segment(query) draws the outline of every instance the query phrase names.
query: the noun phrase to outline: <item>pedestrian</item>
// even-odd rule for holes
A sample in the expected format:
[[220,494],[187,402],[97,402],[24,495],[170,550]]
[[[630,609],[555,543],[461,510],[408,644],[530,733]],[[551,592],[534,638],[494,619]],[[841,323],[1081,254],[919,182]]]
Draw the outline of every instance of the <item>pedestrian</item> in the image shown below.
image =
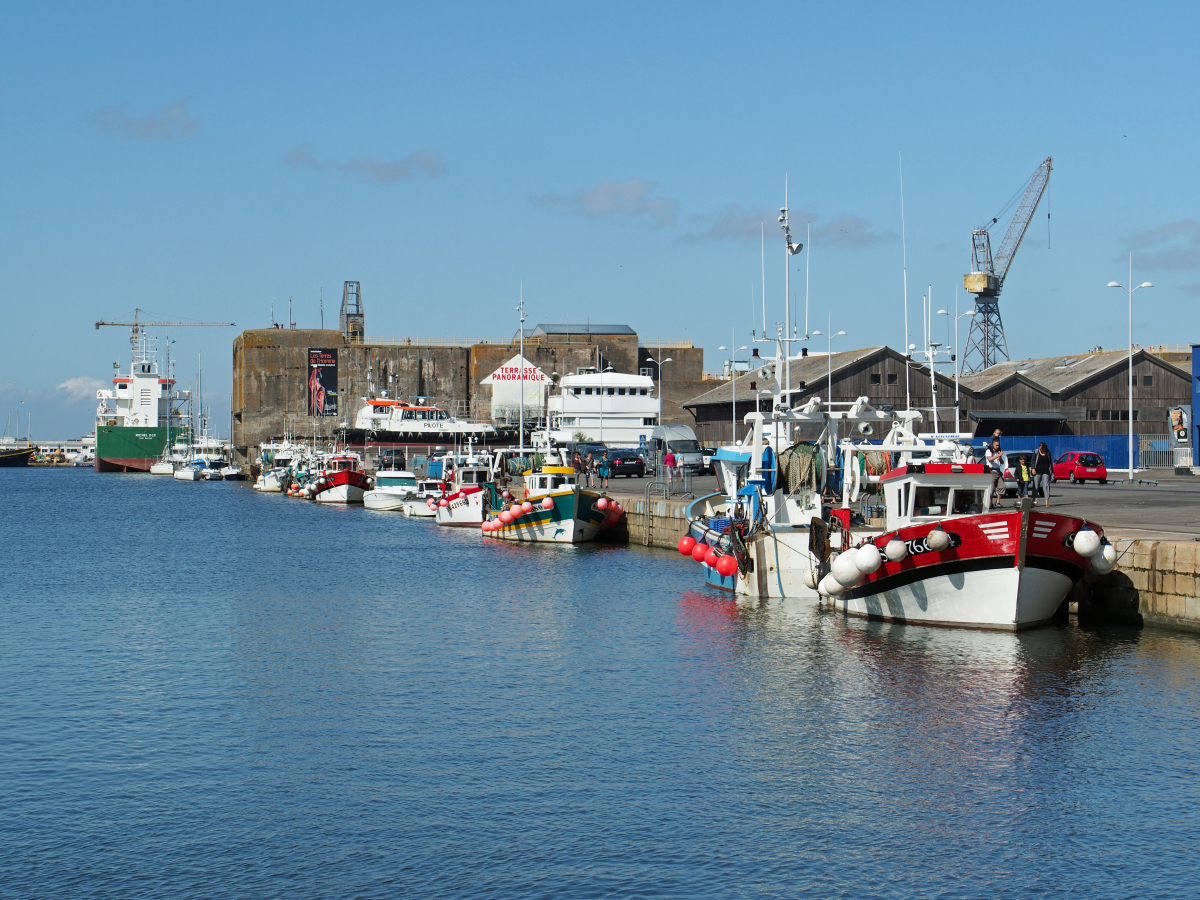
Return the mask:
[[584,461],[587,483],[588,488],[594,486],[595,466],[595,461],[593,457],[592,451],[589,450]]
[[1033,494],[1035,505],[1038,488],[1042,490],[1044,498],[1044,506],[1049,507],[1049,496],[1052,466],[1050,454],[1046,442],[1041,442],[1035,452],[1033,464],[1034,490]]
[[669,489],[673,483],[675,472],[676,458],[674,452],[668,448],[667,452],[663,459],[663,463]]
[[767,494],[773,494],[775,489],[775,484],[776,468],[774,451],[771,446],[769,437],[764,435],[763,442],[763,448],[761,466],[761,476],[765,482]]
[[1000,441],[998,437],[993,436],[990,449],[986,452],[986,464],[992,475],[992,482],[991,489],[993,497],[992,507],[1001,507],[1005,489],[1003,480],[1004,458],[1000,448]]
[[572,461],[572,466],[576,475],[576,483],[581,483],[584,467],[583,460],[577,449],[574,453]]
[[990,442],[1000,442],[1002,437],[1003,432],[1000,428],[996,428],[993,433],[991,437]]
[[1017,484],[1017,494],[1018,498],[1024,498],[1029,495],[1032,479],[1028,457],[1022,453],[1019,459],[1015,472]]
[[610,467],[609,459],[607,450],[605,450],[598,464],[598,472],[602,489],[606,489],[609,487]]

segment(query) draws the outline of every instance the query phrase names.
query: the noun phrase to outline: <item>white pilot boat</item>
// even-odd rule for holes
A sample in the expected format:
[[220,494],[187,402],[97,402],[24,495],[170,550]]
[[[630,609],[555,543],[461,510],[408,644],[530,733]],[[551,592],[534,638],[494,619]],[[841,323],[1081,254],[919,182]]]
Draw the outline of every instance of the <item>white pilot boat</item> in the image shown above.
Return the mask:
[[496,516],[482,522],[483,536],[518,542],[578,543],[592,541],[602,532],[618,522],[623,512],[619,504],[601,492],[580,489],[573,468],[564,466],[544,466],[537,470],[524,473],[525,497],[523,501],[509,500]]
[[419,397],[407,402],[388,397],[386,390],[378,397],[363,398],[364,406],[357,412],[354,428],[346,431],[345,438],[348,443],[356,445],[371,443],[401,443],[406,445],[443,444],[463,443],[470,439],[477,441],[496,434],[495,428],[491,424],[460,419],[441,408],[424,402],[432,398]]
[[417,479],[414,473],[402,470],[383,470],[376,472],[374,488],[364,494],[363,503],[366,508],[384,511],[401,511],[406,501],[417,493]]

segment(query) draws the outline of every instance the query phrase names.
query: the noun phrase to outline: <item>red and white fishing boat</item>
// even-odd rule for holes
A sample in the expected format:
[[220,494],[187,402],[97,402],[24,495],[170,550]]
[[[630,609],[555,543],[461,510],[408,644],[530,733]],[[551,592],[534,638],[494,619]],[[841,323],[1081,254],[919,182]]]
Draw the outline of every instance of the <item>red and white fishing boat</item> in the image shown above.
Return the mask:
[[1071,589],[1090,566],[1096,571],[1110,571],[1116,558],[1114,548],[1105,543],[1102,530],[1080,518],[1037,510],[1027,498],[1016,510],[993,511],[989,507],[991,476],[981,464],[910,464],[888,472],[882,479],[888,512],[886,533],[845,540],[850,549],[826,559],[811,577],[825,601],[848,614],[891,621],[1017,630],[1050,622]]
[[[701,562],[709,585],[756,599],[812,598],[850,614],[892,621],[1014,630],[1036,626],[1052,619],[1075,582],[1089,569],[1101,575],[1115,567],[1116,553],[1099,528],[1078,518],[1037,510],[1027,499],[1015,511],[991,508],[991,475],[951,436],[928,443],[917,439],[902,422],[916,418],[913,412],[900,413],[882,444],[838,443],[845,465],[840,509],[824,505],[824,465],[833,459],[830,426],[846,418],[860,434],[880,415],[861,398],[848,411],[820,410],[815,401],[804,409],[787,410],[775,417],[792,423],[823,415],[828,419],[811,480],[789,485],[762,466],[761,413],[749,413],[753,439],[735,448],[722,448],[714,458],[723,492],[696,499],[688,508],[689,534],[680,541],[679,551]],[[860,491],[882,496],[887,518],[852,526]],[[899,467],[876,474],[859,465],[861,455],[899,457]]]
[[365,492],[371,489],[370,479],[360,470],[360,459],[357,454],[343,453],[327,457],[318,477],[313,481],[313,499],[318,502],[335,503],[362,503]]

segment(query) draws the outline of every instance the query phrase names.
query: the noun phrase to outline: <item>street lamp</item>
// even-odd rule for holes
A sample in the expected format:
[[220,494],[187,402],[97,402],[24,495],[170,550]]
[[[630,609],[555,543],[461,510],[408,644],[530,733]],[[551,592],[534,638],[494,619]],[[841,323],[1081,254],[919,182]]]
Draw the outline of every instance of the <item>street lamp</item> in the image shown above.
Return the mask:
[[835,333],[828,332],[822,332],[818,330],[814,330],[813,335],[822,335],[827,337],[828,350],[827,354],[828,364],[828,403],[832,403],[832,338],[846,335],[846,331],[839,331]]
[[[1133,393],[1133,350],[1132,327],[1132,294],[1143,288],[1153,288],[1153,283],[1146,281],[1136,287],[1126,287],[1115,281],[1111,281],[1107,286],[1126,290],[1128,295],[1129,335],[1129,370],[1128,377],[1129,419],[1129,436],[1128,440],[1129,454],[1128,482],[1133,483],[1134,479],[1134,462],[1133,439],[1134,430]],[[1129,281],[1132,285],[1132,255],[1130,252],[1129,261]]]
[[961,371],[961,359],[956,358],[962,356],[956,352],[959,348],[959,336],[958,319],[974,314],[974,310],[968,310],[958,315],[957,298],[956,290],[956,307],[955,314],[951,315],[947,310],[938,310],[938,314],[945,315],[954,320],[955,337],[954,346],[954,352],[951,356],[952,361],[956,361],[956,376],[955,383],[956,387],[955,402],[955,427],[956,433],[960,431],[959,414],[959,382]]
[[668,358],[660,362],[651,357],[647,357],[647,361],[654,363],[658,369],[659,379],[659,384],[658,425],[662,424],[663,383],[662,368],[666,363],[673,362],[673,358]]
[[610,364],[600,371],[599,424],[600,443],[604,444],[603,427],[603,399],[604,395],[603,376],[604,372],[610,372],[615,371]]
[[[733,351],[729,351],[728,347],[720,346],[719,349],[731,352],[731,374],[732,396],[732,417],[731,444],[736,444],[737,417],[736,412],[736,382],[737,378],[736,361],[736,353],[748,350],[748,346],[742,346]],[[736,344],[735,331],[731,330],[731,344]]]

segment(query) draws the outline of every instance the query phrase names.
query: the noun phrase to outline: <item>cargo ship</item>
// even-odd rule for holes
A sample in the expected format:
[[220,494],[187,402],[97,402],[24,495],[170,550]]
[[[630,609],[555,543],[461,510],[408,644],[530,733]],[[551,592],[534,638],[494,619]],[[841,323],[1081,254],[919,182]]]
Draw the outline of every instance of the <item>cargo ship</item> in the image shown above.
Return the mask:
[[153,347],[154,340],[135,329],[133,342],[133,357],[129,373],[123,375],[118,368],[112,380],[113,388],[97,390],[96,446],[94,468],[99,472],[147,472],[177,436],[186,432],[186,423],[175,403],[186,396],[173,391],[173,379],[160,375]]

